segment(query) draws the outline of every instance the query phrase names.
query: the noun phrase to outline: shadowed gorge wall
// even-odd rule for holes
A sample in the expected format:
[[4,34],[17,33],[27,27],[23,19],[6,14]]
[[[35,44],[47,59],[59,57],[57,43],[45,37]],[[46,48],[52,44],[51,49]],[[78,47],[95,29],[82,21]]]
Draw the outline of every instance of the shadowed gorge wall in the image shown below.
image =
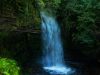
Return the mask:
[[17,60],[17,62],[18,60],[20,65],[21,63],[24,68],[24,65],[30,65],[28,63],[34,62],[35,64],[35,61],[38,61],[37,57],[38,59],[41,55],[41,51],[40,47],[41,49],[40,43],[41,45],[41,39],[37,37],[40,37],[40,34],[29,33],[25,32],[27,33],[15,32],[1,32],[3,33],[2,37],[0,37],[1,42],[0,43],[0,56],[3,57],[7,57],[12,59],[12,58]]

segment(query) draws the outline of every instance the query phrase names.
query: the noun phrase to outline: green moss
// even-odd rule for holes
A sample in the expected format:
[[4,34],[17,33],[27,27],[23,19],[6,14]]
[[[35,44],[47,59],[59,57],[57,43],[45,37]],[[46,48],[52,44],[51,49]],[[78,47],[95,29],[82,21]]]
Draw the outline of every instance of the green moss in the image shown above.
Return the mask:
[[19,75],[20,68],[17,66],[16,61],[10,59],[4,58],[0,58],[0,70],[2,74],[7,75]]

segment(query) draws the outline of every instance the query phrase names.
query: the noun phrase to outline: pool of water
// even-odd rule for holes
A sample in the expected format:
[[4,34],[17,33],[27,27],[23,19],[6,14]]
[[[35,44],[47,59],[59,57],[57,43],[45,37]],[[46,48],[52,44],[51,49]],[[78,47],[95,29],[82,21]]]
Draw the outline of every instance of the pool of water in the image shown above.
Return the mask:
[[[29,65],[31,66],[27,66],[27,64],[24,69],[22,70],[24,70],[22,75],[100,75],[100,66],[98,64],[92,63],[90,63],[94,65],[86,64],[87,63],[74,62],[70,61],[69,64],[68,68],[70,65],[70,67],[72,70],[71,72],[70,69],[67,69],[67,71],[66,70],[66,68],[65,67],[59,68],[61,67],[53,67],[55,66],[51,67],[43,67],[47,70],[44,70],[42,66],[38,64],[32,64],[34,65],[30,64]],[[61,71],[56,73],[55,71],[54,71],[53,70],[59,71],[59,70]],[[65,73],[67,72],[68,73],[66,74],[63,73],[65,70],[66,72]]]

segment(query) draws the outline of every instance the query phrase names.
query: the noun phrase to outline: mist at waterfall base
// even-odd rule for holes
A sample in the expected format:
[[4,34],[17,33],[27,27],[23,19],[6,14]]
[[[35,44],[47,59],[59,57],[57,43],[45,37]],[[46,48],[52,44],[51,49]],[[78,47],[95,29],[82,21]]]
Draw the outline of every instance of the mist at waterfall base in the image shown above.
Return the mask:
[[70,71],[71,73],[71,68],[66,67],[64,62],[64,58],[62,44],[61,39],[60,35],[61,37],[60,32],[60,30],[56,21],[55,18],[47,15],[46,12],[41,12],[42,23],[41,27],[42,33],[43,50],[43,60],[42,58],[43,69],[44,69],[51,74],[64,74],[69,75]]

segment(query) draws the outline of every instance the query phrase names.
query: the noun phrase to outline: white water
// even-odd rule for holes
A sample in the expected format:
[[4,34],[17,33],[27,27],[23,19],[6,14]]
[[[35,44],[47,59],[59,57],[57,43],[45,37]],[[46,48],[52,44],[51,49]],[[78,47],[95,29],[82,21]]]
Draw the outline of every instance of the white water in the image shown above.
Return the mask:
[[45,70],[51,72],[49,73],[64,74],[68,74],[71,70],[71,69],[66,67],[64,62],[63,49],[60,34],[60,29],[57,22],[56,22],[55,18],[52,17],[47,15],[45,12],[41,12],[42,22],[42,26],[41,24],[42,28],[41,26],[42,30],[42,34],[43,44],[43,67]]

